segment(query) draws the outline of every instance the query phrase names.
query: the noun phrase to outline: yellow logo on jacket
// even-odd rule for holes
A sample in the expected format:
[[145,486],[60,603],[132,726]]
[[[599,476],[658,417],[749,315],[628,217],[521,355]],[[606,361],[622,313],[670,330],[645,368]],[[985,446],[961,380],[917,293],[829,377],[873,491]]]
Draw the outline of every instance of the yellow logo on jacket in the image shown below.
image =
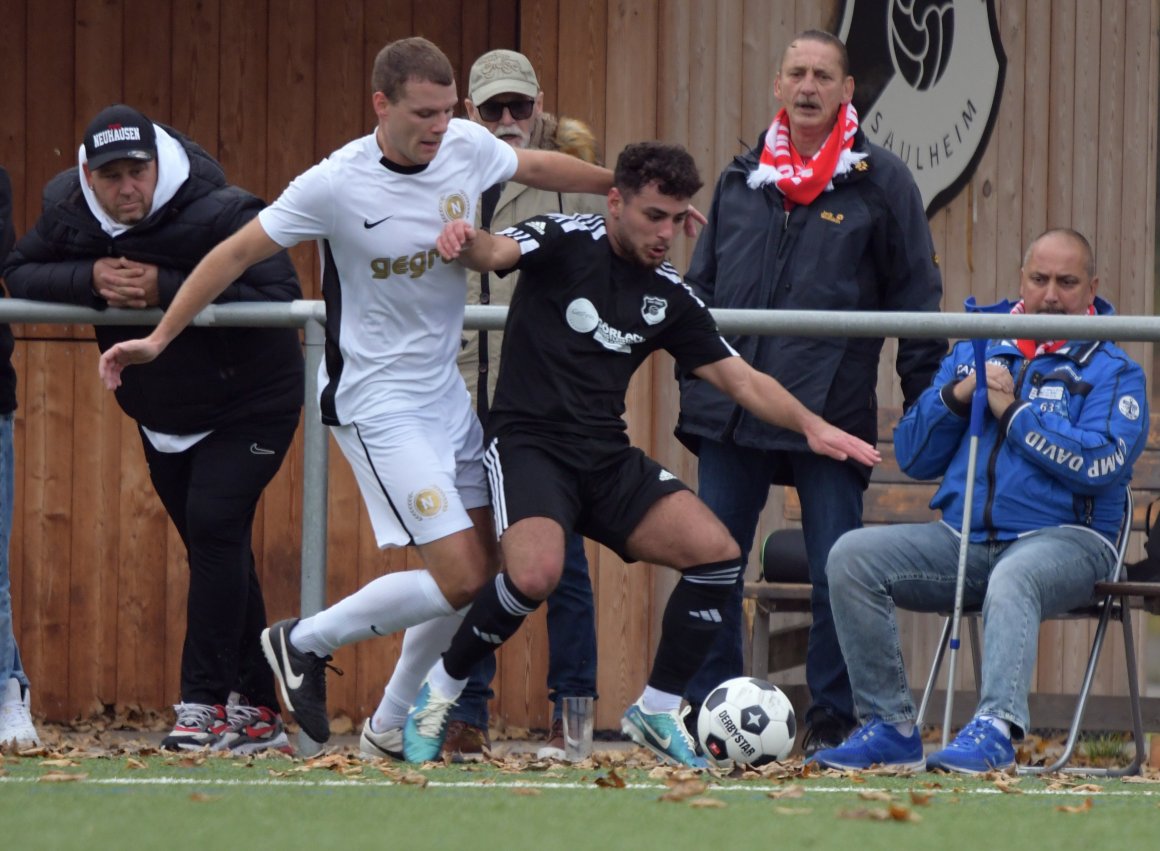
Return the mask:
[[841,224],[844,219],[844,214],[839,213],[835,214],[829,211],[821,211],[820,218],[835,224]]

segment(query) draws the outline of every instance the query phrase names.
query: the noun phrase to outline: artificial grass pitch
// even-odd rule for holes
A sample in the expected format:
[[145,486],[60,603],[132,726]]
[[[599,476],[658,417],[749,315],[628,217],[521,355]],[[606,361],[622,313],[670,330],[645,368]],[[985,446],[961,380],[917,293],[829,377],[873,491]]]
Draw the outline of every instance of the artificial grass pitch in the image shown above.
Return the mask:
[[396,849],[653,849],[893,849],[1090,849],[1111,842],[1126,849],[1155,847],[1160,821],[1160,776],[1154,772],[1132,781],[994,776],[976,778],[924,773],[904,776],[873,772],[846,774],[804,770],[798,760],[743,775],[723,777],[656,766],[648,752],[598,755],[597,761],[573,766],[517,758],[480,764],[407,766],[387,761],[363,762],[347,751],[306,760],[277,756],[250,758],[161,755],[148,748],[137,752],[79,751],[4,757],[0,767],[0,831],[5,849],[157,848]]

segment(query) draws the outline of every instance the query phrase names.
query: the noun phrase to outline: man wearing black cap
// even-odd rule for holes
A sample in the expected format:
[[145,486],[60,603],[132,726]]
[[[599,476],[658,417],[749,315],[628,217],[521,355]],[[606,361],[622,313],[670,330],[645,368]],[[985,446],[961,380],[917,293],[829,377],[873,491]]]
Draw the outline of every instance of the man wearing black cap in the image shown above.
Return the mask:
[[[176,725],[161,744],[170,749],[212,748],[242,753],[290,746],[280,719],[272,674],[263,659],[258,638],[267,621],[251,548],[251,528],[258,497],[279,468],[296,429],[304,393],[304,366],[297,334],[293,329],[190,328],[155,362],[128,375],[116,394],[119,405],[138,424],[152,483],[188,550],[190,580]],[[122,104],[102,109],[86,130],[76,166],[53,178],[44,190],[45,207],[37,223],[8,256],[3,272],[13,296],[103,308],[168,308],[191,270],[212,247],[257,215],[262,200],[227,183],[221,166],[195,142]],[[283,251],[239,274],[216,301],[288,301],[302,297],[294,269]],[[94,331],[101,351],[123,340],[144,336],[149,328],[98,325]]]

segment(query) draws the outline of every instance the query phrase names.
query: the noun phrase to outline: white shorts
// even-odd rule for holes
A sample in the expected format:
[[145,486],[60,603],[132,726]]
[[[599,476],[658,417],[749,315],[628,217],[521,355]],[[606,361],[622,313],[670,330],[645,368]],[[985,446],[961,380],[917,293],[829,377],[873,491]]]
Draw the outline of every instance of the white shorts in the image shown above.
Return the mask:
[[490,505],[487,481],[482,462],[482,430],[464,387],[459,383],[445,397],[418,410],[410,410],[367,421],[332,427],[332,432],[354,472],[380,548],[429,543],[474,526],[466,511]]

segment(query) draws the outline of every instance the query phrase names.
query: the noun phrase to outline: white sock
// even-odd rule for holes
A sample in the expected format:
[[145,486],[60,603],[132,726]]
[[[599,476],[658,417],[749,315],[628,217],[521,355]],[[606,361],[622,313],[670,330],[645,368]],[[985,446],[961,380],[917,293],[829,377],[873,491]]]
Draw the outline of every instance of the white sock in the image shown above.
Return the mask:
[[427,677],[427,681],[435,695],[445,699],[458,699],[467,683],[467,677],[461,680],[453,678],[446,672],[441,657],[431,669]]
[[902,722],[889,722],[899,733],[901,735],[908,738],[912,735],[915,729],[915,725],[913,721],[904,721]]
[[384,691],[382,699],[372,718],[371,725],[373,731],[380,732],[402,726],[425,678],[439,658],[441,653],[449,647],[452,636],[461,624],[467,607],[460,611],[413,626],[407,629],[404,635],[400,658]]
[[331,655],[337,647],[376,636],[386,636],[404,628],[455,612],[427,570],[410,570],[385,575],[374,580],[357,591],[314,616],[300,620],[290,634],[290,640],[297,649],[321,656]]
[[661,691],[647,685],[639,701],[644,711],[649,714],[679,711],[682,700],[681,696]]
[[980,715],[980,719],[990,724],[1002,733],[1007,739],[1011,739],[1011,733],[1010,722],[990,715]]

